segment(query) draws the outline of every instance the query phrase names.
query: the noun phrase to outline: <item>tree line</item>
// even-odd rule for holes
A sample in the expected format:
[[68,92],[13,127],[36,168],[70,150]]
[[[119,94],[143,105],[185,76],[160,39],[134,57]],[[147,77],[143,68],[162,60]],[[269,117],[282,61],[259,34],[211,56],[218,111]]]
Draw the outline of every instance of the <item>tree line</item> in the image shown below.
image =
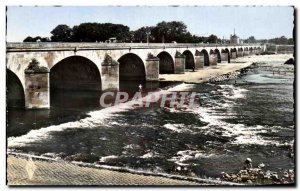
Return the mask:
[[143,43],[147,42],[147,35],[149,42],[155,43],[169,43],[173,42],[184,43],[219,43],[220,39],[215,35],[211,35],[207,37],[193,35],[187,30],[187,26],[182,22],[178,21],[164,22],[164,21],[159,23],[155,26],[148,26],[142,27],[132,32],[129,27],[125,25],[120,24],[106,23],[82,23],[73,27],[63,24],[56,26],[51,32],[51,38],[36,36],[38,37],[33,37],[29,36],[24,39],[23,42],[35,42],[39,41],[44,42],[106,42],[109,38],[114,37],[117,39],[117,42],[143,42]]
[[264,43],[262,44],[268,43],[272,44],[289,45],[293,45],[294,43],[294,42],[293,38],[287,38],[284,36],[279,37],[270,39],[264,39],[256,40],[254,36],[250,36],[249,38],[244,40],[244,43]]
[[[129,27],[125,25],[120,24],[106,23],[82,23],[73,27],[63,24],[56,26],[51,32],[51,38],[38,36],[34,37],[29,36],[24,39],[23,42],[35,42],[39,41],[44,42],[106,42],[108,39],[113,37],[116,38],[117,42],[124,42],[131,43],[129,42],[139,43],[141,42],[146,43],[148,38],[149,43],[170,43],[174,42],[183,43],[229,43],[229,40],[223,40],[219,39],[216,35],[212,34],[207,37],[195,35],[191,34],[187,29],[187,26],[183,22],[179,21],[175,21],[167,22],[163,21],[158,23],[154,26],[148,26],[142,27],[132,32]],[[244,43],[263,43],[286,44],[293,44],[293,38],[288,39],[283,36],[279,38],[270,39],[256,40],[254,36],[252,36],[247,39],[243,40]]]

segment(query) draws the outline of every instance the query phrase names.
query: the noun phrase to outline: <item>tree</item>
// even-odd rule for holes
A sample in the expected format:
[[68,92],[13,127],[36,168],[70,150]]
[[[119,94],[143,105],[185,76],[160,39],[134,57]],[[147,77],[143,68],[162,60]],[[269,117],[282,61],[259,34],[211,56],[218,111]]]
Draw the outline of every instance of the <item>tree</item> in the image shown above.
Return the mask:
[[47,42],[51,41],[56,42],[104,42],[110,38],[115,37],[118,42],[147,42],[147,33],[151,33],[149,36],[149,41],[161,43],[162,42],[169,43],[173,41],[180,43],[198,43],[202,42],[217,43],[219,40],[217,36],[213,35],[209,37],[201,37],[196,35],[192,35],[187,29],[187,26],[183,22],[179,21],[175,21],[167,22],[164,21],[159,23],[155,26],[150,26],[142,27],[134,31],[130,31],[130,29],[127,25],[108,23],[82,23],[72,28],[66,25],[62,24],[55,27],[51,32],[51,39],[44,37],[27,37],[23,42],[34,42],[38,41]]
[[99,39],[99,35],[98,33],[100,32],[98,28],[97,27],[97,23],[81,23],[80,25],[76,26],[73,27],[73,32],[72,41],[83,42],[90,42],[101,41],[101,39]]
[[74,26],[72,31],[73,31],[72,41],[81,42],[94,42],[98,41],[98,42],[102,41],[103,42],[107,40],[112,37],[116,37],[118,41],[125,42],[130,42],[132,37],[128,26],[123,25],[119,24],[105,23],[81,23],[80,25],[76,26]]
[[62,24],[60,25],[59,25],[52,30],[51,33],[52,34],[51,39],[54,42],[67,42],[71,41],[73,33],[71,28],[69,26]]
[[278,37],[270,39],[264,39],[256,40],[256,44],[257,42],[262,43],[264,44],[265,43],[277,44],[282,45],[288,44],[286,45],[293,45],[294,43],[294,39],[292,38],[287,38],[284,36],[280,36],[282,37]]
[[[154,27],[154,28],[152,32],[153,35],[155,39],[155,42],[167,42],[168,41],[168,37],[167,37],[169,29],[168,24],[169,23],[163,22],[159,23]],[[167,41],[166,40],[167,38]]]
[[279,37],[281,38],[275,38],[274,40],[275,44],[288,44],[288,39],[284,36]]
[[116,37],[117,39],[118,40],[122,42],[130,42],[131,40],[130,31],[129,27],[121,24],[115,24],[109,23],[108,28],[110,32],[110,34],[113,35],[109,37]]
[[46,37],[42,37],[41,40],[41,42],[51,42],[50,38]]
[[145,26],[147,27],[142,27],[138,29],[135,31],[133,31],[133,41],[136,42],[147,42],[147,32],[149,35],[149,42],[154,41],[154,38],[152,34],[151,36],[152,32],[152,31],[154,27],[150,26],[152,27]]
[[46,42],[50,42],[50,39],[47,37],[42,37],[38,36],[34,37],[29,36],[27,37],[22,41],[25,42],[39,42],[37,41]]
[[152,33],[153,37],[155,38],[155,42],[162,42],[169,43],[173,41],[180,42],[185,42],[189,37],[190,33],[187,32],[187,26],[182,22],[177,21],[167,22],[164,21],[159,23],[153,28]]
[[288,44],[291,45],[295,44],[294,43],[294,42],[293,38],[289,38],[288,40]]
[[217,43],[218,41],[218,37],[215,35],[212,34],[208,37],[207,38],[205,41],[207,43]]
[[254,36],[250,36],[247,41],[249,43],[256,43],[256,40]]
[[39,36],[35,36],[37,37],[33,38],[33,42],[41,42],[41,39],[43,39]]
[[179,43],[199,43],[203,42],[216,43],[219,41],[218,37],[214,35],[212,35],[206,38],[204,37],[200,37],[196,35],[192,35],[187,29],[187,27],[183,22],[177,21],[173,21],[169,22],[161,22],[156,25],[152,30],[152,36],[154,37],[154,41],[159,43],[163,42],[168,43],[175,41]]
[[29,36],[27,37],[22,41],[25,42],[34,42],[33,39],[33,37]]

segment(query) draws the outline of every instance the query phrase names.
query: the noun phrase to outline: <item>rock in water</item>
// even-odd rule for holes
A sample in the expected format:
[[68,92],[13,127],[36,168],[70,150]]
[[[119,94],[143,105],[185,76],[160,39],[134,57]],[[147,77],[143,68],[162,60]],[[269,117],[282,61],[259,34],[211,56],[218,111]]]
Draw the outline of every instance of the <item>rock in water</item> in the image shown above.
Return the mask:
[[260,164],[259,164],[258,168],[262,168],[266,166],[264,165],[266,164],[262,163]]
[[245,162],[245,167],[243,168],[248,169],[252,168],[252,162],[251,158],[247,158]]
[[246,163],[252,163],[252,162],[251,158],[247,158],[246,161]]

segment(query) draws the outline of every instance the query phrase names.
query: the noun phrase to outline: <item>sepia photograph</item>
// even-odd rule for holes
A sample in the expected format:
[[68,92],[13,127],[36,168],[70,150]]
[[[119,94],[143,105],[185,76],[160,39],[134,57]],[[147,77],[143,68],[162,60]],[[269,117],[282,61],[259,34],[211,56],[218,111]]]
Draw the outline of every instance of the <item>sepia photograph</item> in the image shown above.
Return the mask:
[[8,5],[4,7],[6,20],[5,58],[6,98],[5,104],[6,124],[6,154],[2,156],[6,162],[6,187],[59,186],[136,186],[217,187],[296,186],[296,172],[295,81],[296,73],[295,64],[296,8],[292,6],[224,6],[181,5],[157,6],[72,6],[66,5],[38,6],[34,5]]

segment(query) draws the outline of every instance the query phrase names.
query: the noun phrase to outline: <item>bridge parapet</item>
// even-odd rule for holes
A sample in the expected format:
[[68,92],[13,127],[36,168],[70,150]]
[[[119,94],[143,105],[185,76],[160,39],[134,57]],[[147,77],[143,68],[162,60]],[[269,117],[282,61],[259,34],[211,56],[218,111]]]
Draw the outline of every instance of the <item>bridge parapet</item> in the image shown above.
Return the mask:
[[29,51],[40,50],[38,51],[45,50],[67,50],[82,49],[87,50],[91,49],[92,50],[97,49],[102,50],[125,49],[159,49],[164,48],[162,49],[169,48],[196,48],[215,47],[213,48],[222,47],[232,47],[257,46],[261,46],[261,44],[209,44],[197,43],[193,44],[189,43],[148,43],[150,44],[144,43],[74,43],[58,42],[60,43],[54,42],[38,42],[34,43],[30,42],[30,43],[25,42],[23,43],[7,43],[6,46],[8,52],[13,51]]

